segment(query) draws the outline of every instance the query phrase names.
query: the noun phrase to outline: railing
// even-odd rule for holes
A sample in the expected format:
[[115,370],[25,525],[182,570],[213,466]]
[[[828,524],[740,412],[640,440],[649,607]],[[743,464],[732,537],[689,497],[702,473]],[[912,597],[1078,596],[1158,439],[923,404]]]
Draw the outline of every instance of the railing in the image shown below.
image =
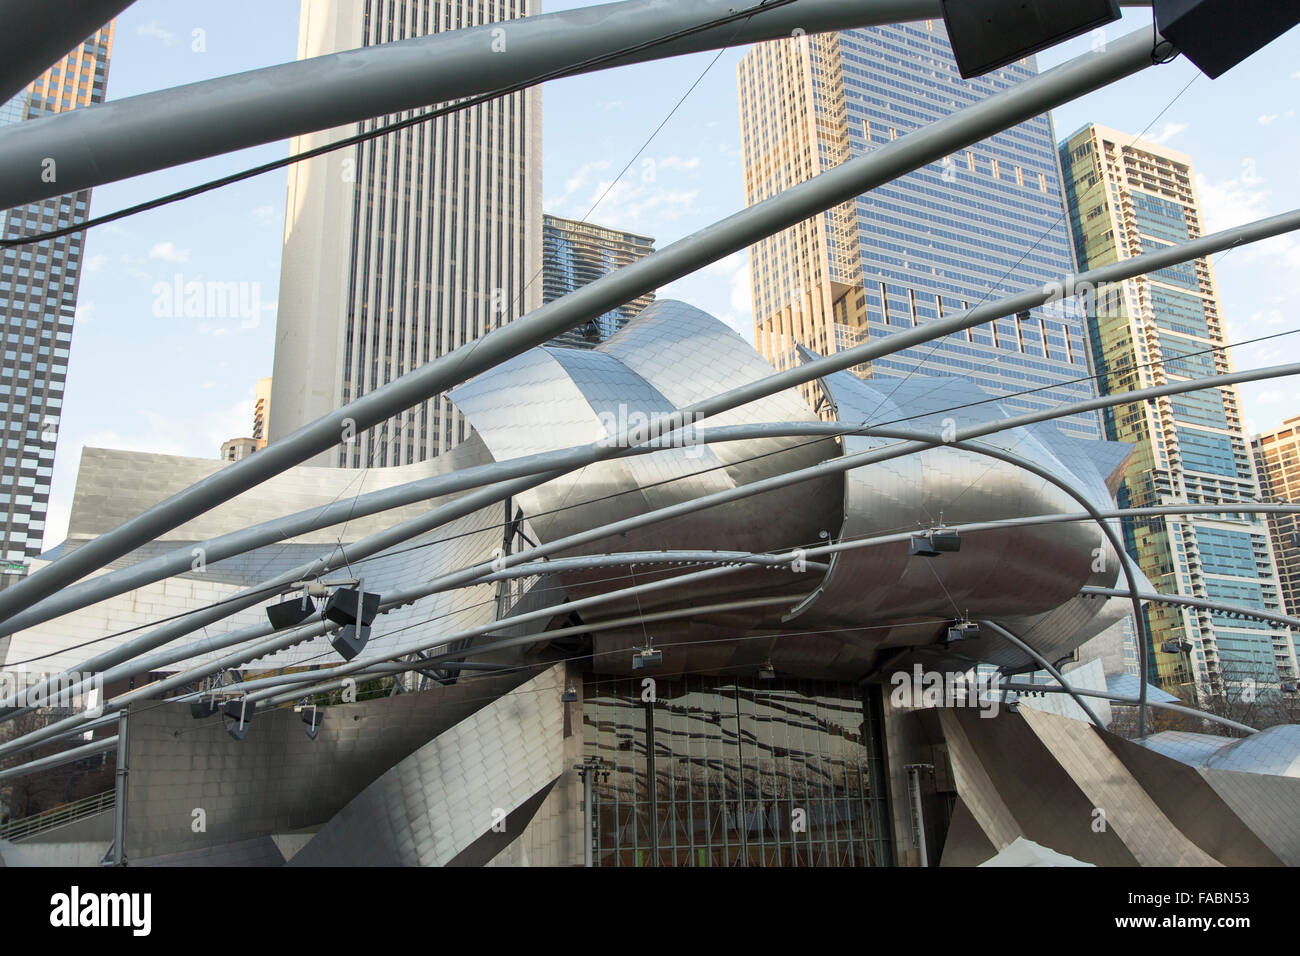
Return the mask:
[[113,807],[115,800],[115,790],[110,790],[92,796],[20,819],[0,824],[0,839],[12,841],[37,834],[57,827],[66,825]]

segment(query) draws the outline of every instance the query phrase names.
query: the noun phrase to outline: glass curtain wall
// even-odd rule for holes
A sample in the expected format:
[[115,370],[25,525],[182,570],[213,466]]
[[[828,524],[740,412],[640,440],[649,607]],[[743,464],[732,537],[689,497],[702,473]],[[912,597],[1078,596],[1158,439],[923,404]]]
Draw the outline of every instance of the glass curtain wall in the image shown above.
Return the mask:
[[600,758],[606,771],[597,777],[593,801],[595,866],[877,866],[891,863],[878,705],[852,685],[789,679],[762,681],[688,676],[673,680],[655,679],[654,695],[647,694],[641,679],[587,676],[583,712],[586,756]]

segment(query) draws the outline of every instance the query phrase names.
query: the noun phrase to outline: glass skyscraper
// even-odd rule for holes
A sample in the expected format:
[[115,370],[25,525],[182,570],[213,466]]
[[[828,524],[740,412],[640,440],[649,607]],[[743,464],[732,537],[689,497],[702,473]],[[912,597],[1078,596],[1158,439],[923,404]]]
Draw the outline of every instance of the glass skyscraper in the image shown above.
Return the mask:
[[[1201,236],[1204,228],[1189,157],[1098,125],[1088,125],[1059,145],[1079,272]],[[1205,258],[1100,289],[1086,307],[1100,390],[1106,394],[1231,372],[1213,268]],[[1136,445],[1117,497],[1121,507],[1258,501],[1261,496],[1250,444],[1243,430],[1240,396],[1234,386],[1181,394],[1105,410],[1106,437]],[[1268,526],[1261,516],[1242,513],[1125,519],[1126,546],[1158,592],[1274,611],[1284,610]],[[1228,695],[1276,693],[1281,682],[1295,676],[1295,654],[1289,630],[1262,622],[1176,606],[1148,604],[1146,612],[1152,635],[1151,675],[1172,691],[1183,686]]]
[[[1060,280],[1074,268],[1050,117],[1039,116],[751,246],[751,269],[757,346],[779,368],[791,363],[795,344],[829,354],[946,316],[1030,287]],[[747,204],[754,204],[836,165],[869,152],[1035,74],[1035,62],[1028,58],[971,81],[960,78],[941,20],[935,20],[773,41],[753,47],[738,68]],[[854,371],[871,378],[962,374],[997,395],[1040,389],[1008,400],[1011,407],[1028,412],[1094,396],[1082,318],[1063,309],[1043,308],[1005,318],[879,359]],[[1063,419],[1062,428],[1077,438],[1101,437],[1096,414]]]
[[[0,588],[24,573],[26,561],[41,551],[74,319],[83,250],[83,233],[77,232],[55,239],[0,250],[0,328],[3,332],[3,361],[0,365],[0,440],[4,443],[0,471]],[[0,107],[0,127],[104,101],[113,34],[111,21],[70,52],[67,56]],[[0,235],[12,239],[39,234],[85,221],[92,191],[87,189],[0,212]]]
[[[612,229],[586,222],[547,215],[543,217],[542,235],[543,247],[543,304],[553,301],[654,251],[653,238]],[[607,339],[626,325],[655,298],[651,292],[602,315],[586,325],[557,336],[550,344],[576,348],[589,348]]]
[[[1252,445],[1262,493],[1269,502],[1300,502],[1300,415],[1284,420],[1282,426],[1253,437]],[[1280,582],[1288,615],[1300,616],[1300,514],[1273,514],[1268,517]]]

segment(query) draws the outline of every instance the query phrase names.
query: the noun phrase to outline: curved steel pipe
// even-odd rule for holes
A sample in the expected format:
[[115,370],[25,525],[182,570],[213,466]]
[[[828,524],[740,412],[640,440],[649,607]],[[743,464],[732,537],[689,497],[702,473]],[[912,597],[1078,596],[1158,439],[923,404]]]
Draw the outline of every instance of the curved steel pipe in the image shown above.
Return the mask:
[[[111,683],[158,670],[166,665],[243,643],[270,632],[259,625],[254,634],[247,628],[205,638],[181,647],[169,649],[149,657],[133,660],[104,672],[103,682]],[[476,579],[473,585],[509,578],[534,575],[556,570],[562,563],[567,567],[596,568],[622,563],[625,554],[620,553],[523,564]],[[1100,512],[1103,518],[1110,519],[1142,514],[1190,513],[1263,510],[1300,513],[1300,505],[1255,505],[1239,503],[1227,506],[1161,506],[1152,508],[1107,510]],[[950,529],[960,533],[1057,523],[1095,520],[1086,511],[1071,514],[1030,516],[954,525]],[[818,557],[861,547],[876,546],[909,540],[915,532],[908,531],[805,548],[805,557]],[[671,560],[700,559],[703,552],[646,552],[633,558],[637,562],[649,557]],[[1221,610],[1246,613],[1248,609],[1219,604]],[[733,555],[714,559],[722,563],[735,563]],[[771,555],[749,555],[770,563],[775,557]],[[560,629],[565,633],[578,633],[585,629],[580,628]],[[546,638],[561,636],[561,631],[548,631]],[[498,621],[494,628],[507,626],[511,621]],[[530,638],[516,641],[512,645],[530,643]],[[819,563],[808,561],[808,567],[820,568]],[[1128,597],[1128,592],[1117,592],[1116,596]],[[448,654],[444,659],[454,659],[458,654]],[[790,563],[792,555],[780,560]],[[646,621],[660,619],[647,615]],[[631,592],[623,591],[618,596],[627,596]],[[689,579],[689,575],[683,575],[678,581]],[[495,644],[485,650],[498,649]]]
[[[136,564],[73,585],[0,623],[0,637],[191,569],[194,548],[200,548],[210,564],[293,536],[401,506],[481,486],[495,480],[534,474],[543,469],[574,469],[607,454],[609,443],[595,443],[468,468],[450,474],[434,476],[300,512],[180,548]],[[1074,414],[1157,397],[1296,374],[1300,374],[1300,362],[1182,382],[1173,382],[1069,405]],[[781,437],[776,425],[692,429],[699,445],[755,437]],[[666,434],[648,442],[630,447],[617,447],[613,457],[653,453],[666,445]],[[854,427],[842,423],[825,429],[826,436],[871,435],[870,426]],[[1043,420],[1041,412],[996,421],[1000,430]],[[291,571],[301,580],[312,574],[312,564]],[[334,570],[342,560],[328,564],[324,570]],[[269,582],[265,589],[274,589],[276,582]],[[358,563],[355,555],[347,563]]]
[[[0,620],[273,476],[402,411],[605,312],[781,230],[1083,94],[1150,67],[1151,32],[1143,29],[1108,43],[1104,52],[1085,54],[788,189],[644,257],[412,371],[226,467],[0,592]],[[680,425],[753,399],[743,387],[723,399],[706,400],[667,417]],[[1165,250],[1096,271],[1154,262],[1170,251]],[[918,327],[925,339],[944,333],[942,321]],[[1283,216],[1269,222],[1285,231],[1300,225],[1299,214],[1293,224]],[[1245,241],[1252,227],[1231,230],[1231,245]],[[893,352],[910,344],[902,332],[890,338]],[[1201,241],[1172,248],[1175,261]],[[1043,296],[1043,302],[1061,293],[1054,287]],[[769,380],[756,386],[759,392],[776,382]],[[1270,227],[1253,227],[1264,238]],[[1027,297],[1036,299],[1043,290],[1032,290]],[[970,321],[978,309],[959,318]]]
[[[260,602],[280,588],[339,567],[343,562],[331,553],[254,587],[248,588],[224,602],[204,608],[80,663],[74,670],[97,673]],[[957,432],[956,438],[977,437],[1036,422],[1160,396],[1300,373],[1300,362],[1186,382],[1176,382],[1098,398],[1010,418],[998,419]],[[347,563],[357,562],[467,513],[467,503],[493,503],[559,475],[558,471],[534,479],[499,485],[458,500],[351,544]],[[156,566],[153,560],[85,582],[18,615],[0,627],[0,636],[130,589],[139,578],[134,569],[150,565],[147,577],[154,577]],[[779,423],[694,429],[694,437],[703,444],[761,437],[816,435],[874,434],[874,427],[819,423]],[[473,487],[500,465],[509,474],[520,468],[554,467],[558,461],[570,462],[575,455],[582,462],[597,452],[613,458],[658,451],[657,439],[640,445],[609,448],[598,443],[467,469],[462,481]],[[423,494],[435,487],[443,494],[458,473],[415,482],[408,486]],[[181,560],[188,569],[193,550],[184,548],[172,553],[172,561]],[[269,628],[235,641],[215,643],[205,637],[212,649],[271,633]],[[151,661],[163,665],[183,658],[156,655]],[[323,513],[317,508],[280,521]],[[278,522],[268,522],[248,532],[276,527]],[[207,542],[227,541],[245,533],[240,532]],[[391,503],[390,490],[374,493]],[[17,715],[0,712],[0,722]]]
[[981,627],[987,627],[994,632],[1029,656],[1052,677],[1058,681],[1059,685],[1069,693],[1076,703],[1099,729],[1105,729],[1105,725],[1097,716],[1092,709],[1051,663],[1024,641],[1015,635],[1008,629],[990,620],[980,620]]
[[[560,73],[575,75],[661,58],[790,36],[797,30],[812,33],[943,16],[938,0],[800,0],[782,5],[715,0],[669,3],[656,0],[628,1],[502,21],[319,56],[122,99],[29,124],[0,137],[0,209],[263,144],[512,87],[537,84]],[[107,10],[51,56],[51,61],[127,5],[123,0],[94,0],[95,9]],[[40,181],[41,158],[59,157],[58,185]],[[40,0],[55,20],[91,0],[56,4]],[[31,38],[13,29],[15,47],[29,48]],[[731,20],[700,32],[677,36],[718,20]],[[745,19],[729,19],[751,9]]]
[[[243,591],[235,599],[194,613],[81,663],[75,670],[91,673],[111,667],[264,599],[269,588],[290,583],[333,568],[325,557],[285,573],[263,585]],[[1248,380],[1300,373],[1300,363],[1188,382],[1178,382],[1103,397],[1005,419],[999,419],[959,431],[955,437],[963,440],[1084,411],[1142,400],[1156,396],[1213,387]],[[466,513],[466,501],[494,503],[519,490],[542,482],[535,481],[517,485],[506,485],[461,499],[351,545],[351,560],[361,559]],[[698,429],[695,434],[704,443],[783,435],[838,434],[871,434],[879,430],[869,427],[847,428],[841,423],[792,423]],[[269,626],[233,632],[227,637],[205,638],[200,653],[239,643],[272,633]],[[616,455],[642,454],[658,450],[653,444],[612,449]],[[500,464],[532,463],[544,459],[549,466],[555,461],[548,452]],[[149,658],[157,666],[184,659],[174,651]],[[1271,505],[1236,510],[1286,510],[1286,505]],[[22,710],[0,714],[0,722],[18,715]],[[575,451],[592,451],[591,445],[554,454],[565,455]],[[1142,513],[1180,513],[1145,508]],[[10,706],[11,702],[0,700],[0,706]]]
[[[1082,506],[1099,526],[1120,559],[1131,593],[1139,590],[1121,541],[1094,505],[1070,483],[1022,457],[995,447],[963,440],[950,440],[905,429],[875,429],[878,436],[902,438],[900,445],[866,451],[657,510],[572,535],[496,560],[497,567],[485,563],[442,577],[419,587],[391,593],[380,603],[381,612],[463,584],[475,582],[477,578],[530,559],[722,503],[829,474],[932,447],[954,447],[1007,462],[1021,468],[1058,487]],[[105,709],[119,709],[141,699],[149,699],[192,681],[303,642],[338,627],[327,621],[292,630],[264,643],[233,652],[217,662],[206,664],[105,702]],[[512,625],[555,615],[558,610],[576,609],[632,593],[636,589],[625,589],[510,618]],[[404,646],[386,653],[382,660],[420,652],[462,637],[474,636],[502,626],[500,622],[421,644]],[[733,572],[739,567],[724,567],[638,586],[650,591],[687,581]],[[1145,671],[1145,632],[1140,603],[1134,598],[1140,657]],[[332,673],[353,673],[377,660],[358,658],[337,668]],[[77,726],[84,720],[76,715],[34,734],[38,735]],[[247,630],[270,631],[269,624]],[[1139,713],[1139,730],[1144,729],[1145,721]],[[0,746],[0,754],[7,753],[8,744]]]
[[[1164,709],[1201,718],[1250,734],[1259,733],[1256,729],[1224,717],[1183,705],[1179,705],[1168,702],[1148,701],[1145,706],[1160,709]],[[1074,692],[1084,696],[1107,700],[1116,703],[1135,706],[1139,704],[1138,699],[1112,693],[1080,688],[1076,688]],[[1066,693],[1066,688],[1016,682],[1003,682],[1002,688],[1020,693],[1031,692]]]

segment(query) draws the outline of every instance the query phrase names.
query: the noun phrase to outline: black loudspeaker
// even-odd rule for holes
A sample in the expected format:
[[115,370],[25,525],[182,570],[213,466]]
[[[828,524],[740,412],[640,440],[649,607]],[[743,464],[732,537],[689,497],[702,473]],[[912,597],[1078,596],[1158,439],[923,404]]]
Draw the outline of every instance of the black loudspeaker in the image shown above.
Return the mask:
[[956,552],[960,551],[961,538],[957,532],[945,531],[935,531],[930,536],[931,545],[936,552]]
[[1295,26],[1300,22],[1300,5],[1291,0],[1153,0],[1159,32],[1211,79],[1216,78]]
[[976,77],[1120,18],[1119,0],[942,0],[943,17],[961,77]]
[[318,707],[313,706],[304,708],[299,714],[303,722],[307,725],[306,732],[308,737],[313,740],[317,738],[323,719],[323,715]]
[[208,698],[191,701],[190,706],[191,716],[196,719],[206,718],[215,715],[218,711],[218,706],[215,700]]
[[913,535],[910,540],[909,551],[909,556],[920,556],[933,557],[938,556],[940,552],[932,546],[930,536],[922,535]]
[[335,650],[346,660],[352,660],[365,648],[370,636],[371,627],[365,626],[347,625],[330,636],[331,643]]
[[353,588],[337,589],[331,594],[325,607],[324,613],[327,618],[341,625],[354,625],[359,623],[368,627],[378,612],[381,595],[371,592],[360,592]]
[[278,631],[301,624],[313,615],[316,610],[315,603],[309,598],[298,596],[267,607],[266,613],[271,626]]
[[237,700],[227,701],[222,710],[223,716],[231,720],[226,727],[228,733],[237,740],[244,740],[247,734],[256,708],[256,703]]

